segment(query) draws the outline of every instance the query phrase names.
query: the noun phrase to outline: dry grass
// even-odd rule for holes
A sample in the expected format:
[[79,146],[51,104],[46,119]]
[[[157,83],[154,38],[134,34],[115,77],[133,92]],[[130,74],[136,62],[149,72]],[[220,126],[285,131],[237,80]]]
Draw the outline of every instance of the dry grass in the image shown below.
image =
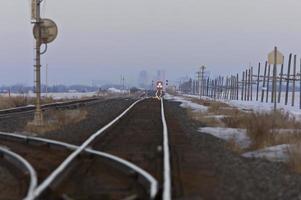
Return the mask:
[[[23,96],[10,96],[12,97],[4,96],[0,96],[0,109],[4,109],[17,107],[29,105],[31,104],[35,104],[35,98],[31,97]],[[44,104],[49,103],[53,103],[54,101],[54,99],[50,97],[43,97],[42,99],[42,103]]]
[[232,151],[233,152],[240,154],[244,152],[244,151],[239,144],[238,145],[235,139],[236,138],[232,138],[226,142],[226,148]]
[[[294,118],[290,118],[289,114],[281,111],[276,111],[278,112],[260,113],[251,113],[246,117],[247,125],[246,123],[247,132],[253,143],[253,148],[260,148],[273,145],[279,144],[283,144],[288,141],[280,141],[281,137],[276,138],[276,135],[280,135],[280,134],[273,131],[275,129],[294,129],[299,128],[301,127],[300,122],[297,122]],[[286,139],[288,137],[282,137],[282,139]]]
[[47,132],[54,131],[62,129],[67,125],[70,124],[74,124],[79,122],[83,120],[87,117],[88,112],[86,110],[82,109],[77,109],[75,110],[52,110],[48,112],[45,116],[44,120],[45,124],[43,126],[39,127],[36,126],[30,123],[25,127],[25,131],[30,132],[36,133],[43,134]]
[[211,117],[208,117],[208,116],[207,112],[193,111],[192,109],[188,108],[186,110],[188,117],[190,117],[192,119],[202,123],[204,126],[208,126],[215,127],[223,126],[223,123],[219,120],[215,118]]
[[[301,144],[301,126],[301,122],[298,121],[288,113],[283,111],[271,112],[245,112],[221,102],[211,100],[195,99],[192,98],[191,101],[208,107],[208,112],[197,112],[187,109],[188,116],[200,122],[205,126],[214,127],[220,127],[239,128],[246,129],[247,133],[251,140],[251,147],[247,150],[256,150],[258,149],[281,144]],[[243,149],[235,142],[235,137],[226,143],[226,147],[237,153],[242,153]],[[220,120],[215,118],[207,117],[210,115],[224,115],[225,117]],[[292,155],[301,154],[301,145],[299,149],[291,152]],[[287,133],[283,133],[282,129],[289,129],[293,131]],[[300,160],[300,173],[301,171],[301,155],[297,155]],[[294,162],[299,162],[296,158]]]

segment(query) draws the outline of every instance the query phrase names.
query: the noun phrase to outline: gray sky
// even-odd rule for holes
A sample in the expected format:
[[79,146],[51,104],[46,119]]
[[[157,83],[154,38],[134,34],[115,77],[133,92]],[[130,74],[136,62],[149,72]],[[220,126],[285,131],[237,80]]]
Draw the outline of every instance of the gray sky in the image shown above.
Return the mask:
[[[130,83],[136,83],[138,72],[144,69],[154,73],[157,69],[165,69],[168,79],[175,79],[180,76],[192,74],[202,64],[206,64],[210,70],[212,74],[229,74],[233,72],[241,72],[244,66],[266,60],[267,53],[271,51],[276,44],[286,56],[289,52],[300,54],[301,50],[301,0],[295,0],[68,0],[45,0],[42,10],[44,17],[51,18],[59,25],[59,35],[57,40],[50,44],[48,52],[43,58],[43,64],[49,63],[50,84],[63,83],[68,84],[77,83],[90,84],[92,80],[105,80],[119,83],[120,74],[125,74]],[[32,26],[30,22],[30,0],[0,0],[0,29],[0,85],[16,83],[33,84],[33,45]]]

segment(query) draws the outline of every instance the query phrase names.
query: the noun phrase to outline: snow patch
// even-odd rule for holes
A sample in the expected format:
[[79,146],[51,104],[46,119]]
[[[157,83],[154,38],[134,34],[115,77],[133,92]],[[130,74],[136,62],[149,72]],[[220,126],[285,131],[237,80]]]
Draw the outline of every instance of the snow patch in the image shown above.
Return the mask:
[[182,97],[170,95],[171,94],[165,94],[164,98],[168,100],[177,101],[177,102],[181,102],[181,105],[180,106],[184,108],[189,108],[195,111],[200,111],[205,112],[209,109],[207,108],[209,107],[201,105],[193,102]]
[[248,137],[246,129],[227,128],[217,127],[205,127],[203,128],[199,128],[198,131],[202,133],[206,133],[214,136],[221,139],[228,141],[232,139],[234,139],[237,144],[241,146],[241,148],[247,148],[250,146],[251,142],[250,138]]
[[288,151],[291,146],[292,145],[286,144],[282,144],[280,145],[272,146],[261,149],[255,151],[243,153],[242,155],[243,157],[252,158],[263,158],[272,161],[277,161],[284,162],[288,161]]
[[107,88],[108,92],[113,93],[128,93],[128,91],[126,90],[122,90],[114,88],[108,88],[108,90]]

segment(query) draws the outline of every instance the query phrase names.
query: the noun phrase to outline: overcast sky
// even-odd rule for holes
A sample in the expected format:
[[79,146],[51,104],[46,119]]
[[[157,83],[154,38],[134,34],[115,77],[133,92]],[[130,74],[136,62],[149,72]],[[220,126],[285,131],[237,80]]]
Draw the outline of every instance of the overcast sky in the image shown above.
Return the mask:
[[[291,52],[301,55],[301,0],[296,0],[45,0],[42,9],[43,17],[52,18],[59,26],[59,37],[49,45],[47,54],[42,57],[44,64],[48,63],[49,67],[50,84],[62,83],[67,84],[79,83],[84,84],[91,84],[92,79],[119,83],[120,75],[124,74],[130,83],[135,84],[140,70],[147,70],[154,73],[157,69],[164,69],[168,79],[174,80],[181,76],[193,74],[201,64],[205,64],[212,74],[222,74],[226,75],[235,72],[239,72],[250,63],[254,65],[265,60],[267,55],[276,44],[285,55]],[[33,84],[33,45],[32,26],[30,22],[30,0],[0,0],[0,23],[1,27],[0,36],[0,85],[18,83]]]

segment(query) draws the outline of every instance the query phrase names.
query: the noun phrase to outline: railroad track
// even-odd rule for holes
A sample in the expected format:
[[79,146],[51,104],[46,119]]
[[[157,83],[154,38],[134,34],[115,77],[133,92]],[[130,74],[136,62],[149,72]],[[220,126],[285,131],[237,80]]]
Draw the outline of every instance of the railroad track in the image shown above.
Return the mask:
[[[25,141],[29,144],[46,144],[49,148],[53,146],[68,149],[73,151],[53,172],[36,187],[29,199],[46,199],[50,196],[55,199],[59,197],[70,198],[69,194],[74,189],[73,186],[69,187],[70,183],[68,180],[71,172],[77,171],[78,167],[88,164],[87,172],[96,163],[103,170],[111,170],[113,165],[115,176],[117,171],[121,171],[123,173],[117,178],[125,178],[124,173],[132,179],[134,178],[134,181],[124,181],[130,185],[130,187],[121,189],[123,195],[114,197],[126,197],[130,199],[146,198],[153,199],[161,197],[166,200],[171,199],[170,161],[169,154],[169,150],[167,130],[165,119],[163,100],[161,100],[161,105],[158,100],[148,100],[139,100],[134,103],[116,118],[108,124],[91,136],[81,145],[77,146],[57,141],[6,133],[0,133],[0,138],[5,139],[12,139]],[[163,146],[163,153],[159,154],[159,159],[162,165],[160,168],[160,175],[156,174],[152,174],[152,170],[145,170],[130,162],[126,160],[132,160],[130,159],[117,157],[118,153],[113,155],[113,154],[103,152],[90,149],[90,147],[98,148],[97,142],[103,140],[102,135],[111,135],[110,131],[114,131],[115,127],[121,127],[123,121],[132,120],[130,115],[135,112],[136,107],[150,103],[160,107],[160,112],[159,119],[161,122],[161,126],[159,127],[161,135],[159,141],[162,143],[156,147],[156,150],[162,151]],[[101,157],[103,161],[99,163],[96,162],[91,155],[96,155]],[[108,164],[110,168],[101,166]],[[133,190],[134,186],[138,188],[137,191]],[[74,176],[74,172],[71,175],[71,181]],[[130,189],[130,193],[123,191]],[[88,175],[84,172],[79,175]],[[120,192],[112,189],[111,192]],[[160,187],[163,192],[159,194]],[[143,186],[142,188],[136,185],[138,184]],[[80,178],[85,179],[85,177]]]
[[[6,161],[9,165],[8,164],[9,168],[13,167],[14,169],[18,171],[19,177],[18,176],[19,182],[27,181],[28,182],[24,184],[27,185],[27,190],[25,198],[26,199],[31,196],[33,191],[37,185],[37,176],[36,172],[30,163],[21,156],[13,152],[6,148],[2,147],[0,147],[0,155],[1,159]],[[16,190],[14,192],[18,191],[16,187],[14,190]],[[5,198],[4,197],[2,193],[1,198]],[[22,182],[21,185],[23,185]],[[12,198],[11,195],[10,198]],[[5,180],[8,181],[10,180]]]
[[[41,105],[41,109],[44,111],[46,111],[50,109],[74,109],[83,106],[95,103],[102,101],[106,101],[104,99],[96,98],[88,98],[86,99],[74,100],[63,102],[58,102],[54,103],[46,104]],[[34,112],[36,107],[33,105],[27,105],[29,106],[25,106],[19,107],[6,109],[0,110],[0,119],[10,118],[18,116],[26,115]]]

